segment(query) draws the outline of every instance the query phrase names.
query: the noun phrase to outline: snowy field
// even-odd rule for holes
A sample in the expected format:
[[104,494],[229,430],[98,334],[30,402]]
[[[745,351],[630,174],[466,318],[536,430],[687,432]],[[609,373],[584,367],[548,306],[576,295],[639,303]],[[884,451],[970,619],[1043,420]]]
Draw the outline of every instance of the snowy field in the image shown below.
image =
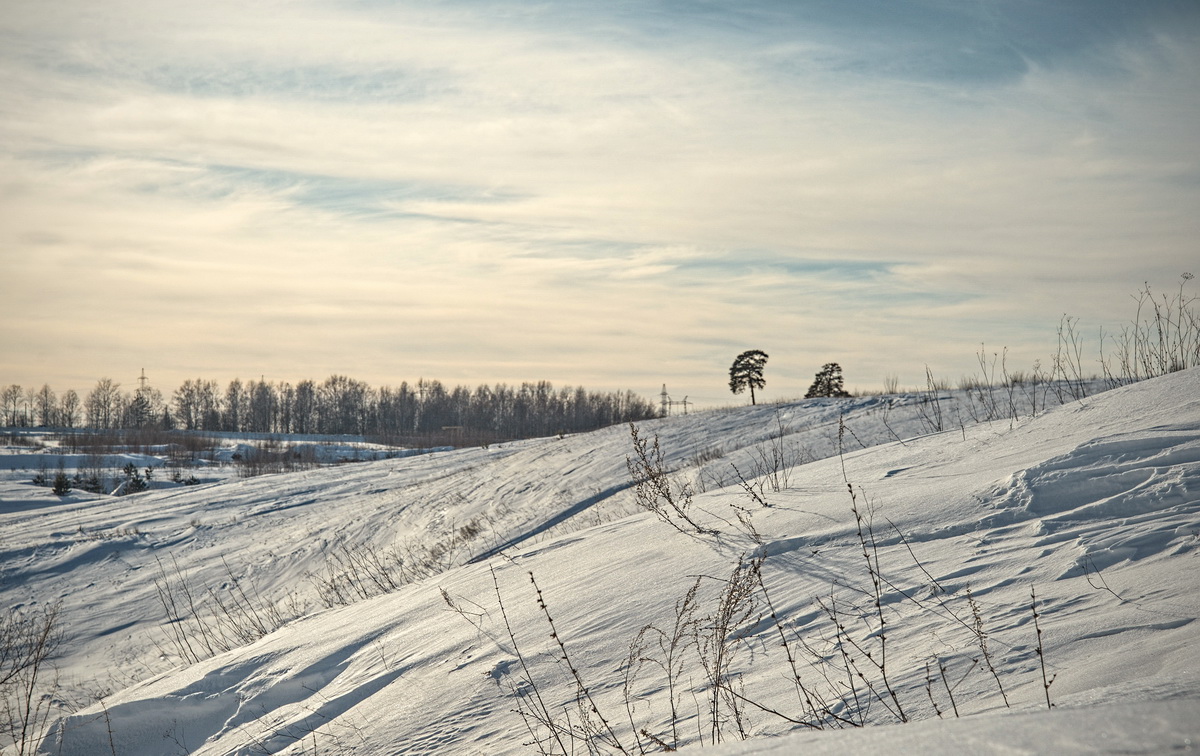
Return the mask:
[[1155,753],[1200,750],[1200,370],[1194,369],[1097,394],[1050,409],[993,396],[1003,419],[979,423],[981,400],[946,391],[936,405],[919,395],[820,400],[701,413],[641,423],[639,437],[661,443],[666,491],[638,490],[626,462],[635,451],[628,428],[242,478],[212,474],[198,486],[166,486],[122,497],[73,492],[62,498],[29,483],[32,464],[14,449],[0,476],[0,602],[32,614],[57,605],[62,631],[54,704],[78,708],[51,718],[49,731],[23,752],[72,755],[653,753],[669,748],[718,754],[849,753]]

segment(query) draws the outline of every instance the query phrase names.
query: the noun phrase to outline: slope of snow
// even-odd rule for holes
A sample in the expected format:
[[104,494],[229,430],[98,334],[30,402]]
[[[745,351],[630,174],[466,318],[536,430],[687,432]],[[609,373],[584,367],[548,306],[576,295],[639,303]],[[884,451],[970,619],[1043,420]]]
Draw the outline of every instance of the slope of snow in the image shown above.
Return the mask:
[[883,726],[843,732],[834,738],[825,733],[811,733],[771,739],[757,739],[727,746],[719,746],[704,750],[705,756],[788,756],[801,753],[811,756],[830,756],[849,753],[919,753],[928,756],[957,756],[961,754],[1054,754],[1061,756],[1104,753],[1133,755],[1190,752],[1200,749],[1200,720],[1195,716],[1200,709],[1200,698],[1100,705],[1087,708],[1044,712],[981,716],[950,721],[936,720],[901,726]]
[[[180,574],[196,587],[228,585],[231,573],[266,599],[320,608],[313,584],[343,547],[407,552],[442,544],[448,549],[438,560],[445,566],[634,513],[626,457],[631,451],[628,428],[616,427],[589,434],[498,445],[244,479],[212,469],[200,473],[206,485],[176,487],[119,498],[74,492],[62,499],[29,484],[26,473],[0,478],[0,599],[16,606],[35,608],[61,600],[71,642],[63,666],[71,683],[93,690],[115,689],[179,663],[160,627],[164,616],[153,581]],[[882,407],[898,434],[917,433],[923,427],[912,396],[888,401],[872,398],[703,413],[643,424],[645,433],[660,433],[669,462],[702,488],[733,481],[731,462],[748,472],[782,428],[789,464],[834,453],[838,418],[843,411],[863,444],[879,443],[892,435],[877,419]],[[25,470],[38,470],[35,454],[8,455]],[[135,463],[142,467],[152,460],[138,456]],[[718,457],[696,466],[692,459]],[[459,538],[465,526],[473,536]]]
[[[698,489],[691,511],[718,536],[682,532],[634,505],[626,464],[628,429],[360,464],[116,499],[79,497],[61,504],[29,500],[3,505],[3,600],[32,606],[61,599],[72,639],[62,670],[82,682],[114,670],[105,700],[58,722],[42,745],[47,752],[69,754],[529,753],[548,731],[515,715],[541,695],[554,719],[580,725],[579,690],[552,636],[548,616],[614,738],[629,752],[657,750],[652,739],[733,754],[886,747],[890,752],[957,751],[965,744],[1032,750],[1166,750],[1196,743],[1200,663],[1200,371],[1192,370],[1098,395],[1033,418],[929,432],[912,405],[880,398],[807,402],[654,421],[641,430],[658,433],[669,462]],[[291,591],[315,608],[311,581],[340,543],[385,546],[403,540],[457,544],[442,573],[350,605],[314,611],[253,643],[179,669],[164,636],[154,582],[159,564],[172,563],[198,585],[221,586],[231,573],[271,600]],[[739,726],[725,701],[713,719],[704,668],[694,646],[686,650],[674,697],[653,643],[631,657],[630,645],[647,625],[669,630],[681,600],[697,580],[697,633],[710,632],[724,586],[740,562],[757,557],[767,594],[756,592],[728,643],[728,674],[743,701]],[[849,707],[851,685],[828,675],[838,661],[829,607],[865,650],[884,654],[893,698],[854,687],[867,706]],[[809,644],[799,672],[839,716],[882,727],[791,734],[798,726],[768,711],[805,719],[781,640]],[[733,482],[732,466],[746,474],[777,445],[796,457],[825,459],[794,468],[782,486],[756,488],[766,507]],[[852,504],[863,516],[878,571],[883,634]],[[997,674],[986,671],[972,626],[968,587],[984,624]],[[1044,659],[1056,711],[1047,713],[1040,659]],[[1045,657],[1039,653],[1030,588],[1035,589]],[[837,457],[840,414],[847,453]]]

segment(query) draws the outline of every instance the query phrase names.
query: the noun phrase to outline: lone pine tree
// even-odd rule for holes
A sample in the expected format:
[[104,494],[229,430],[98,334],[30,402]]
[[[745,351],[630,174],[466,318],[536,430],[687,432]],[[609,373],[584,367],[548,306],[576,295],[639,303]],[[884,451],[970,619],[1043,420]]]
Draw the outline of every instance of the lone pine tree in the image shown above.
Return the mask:
[[730,368],[730,378],[729,385],[732,393],[739,394],[749,387],[752,404],[756,404],[755,389],[765,387],[765,381],[762,374],[768,358],[767,354],[760,350],[748,350],[737,356]]
[[836,363],[826,363],[815,376],[814,381],[806,393],[804,398],[827,397],[848,397],[849,393],[844,390],[844,381],[841,367]]

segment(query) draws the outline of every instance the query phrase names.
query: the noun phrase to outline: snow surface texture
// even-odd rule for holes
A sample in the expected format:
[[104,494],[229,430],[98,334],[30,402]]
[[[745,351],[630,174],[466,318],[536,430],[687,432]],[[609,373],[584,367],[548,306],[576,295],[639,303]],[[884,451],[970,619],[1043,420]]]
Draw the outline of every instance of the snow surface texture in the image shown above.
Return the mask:
[[[68,754],[537,753],[530,728],[513,712],[537,690],[557,717],[579,722],[578,687],[562,661],[529,575],[533,574],[577,672],[626,751],[659,750],[649,738],[731,754],[810,752],[1157,752],[1195,749],[1200,730],[1200,371],[1191,370],[1086,398],[1032,418],[962,425],[930,434],[913,397],[828,400],[691,415],[644,423],[641,435],[658,434],[669,465],[697,490],[691,512],[720,536],[688,534],[637,508],[625,460],[631,449],[628,428],[111,498],[74,493],[64,501],[14,480],[0,486],[0,600],[33,609],[60,600],[70,642],[59,664],[63,681],[105,694],[104,700],[58,721],[41,744],[44,752]],[[629,665],[630,645],[647,625],[670,629],[679,603],[700,575],[696,616],[703,635],[734,566],[755,556],[779,622],[771,621],[762,594],[732,635],[728,671],[735,690],[749,700],[736,723],[727,702],[714,722],[699,656],[689,649],[673,717],[667,679],[650,663]],[[257,641],[186,666],[174,651],[154,584],[173,574],[220,593],[235,584],[272,603],[290,596],[311,611]],[[872,591],[852,504],[863,514],[877,561],[889,680],[898,706],[886,695],[858,709],[845,705],[847,682],[822,679],[819,655],[836,664],[833,626],[822,606],[832,605],[867,650],[880,649]],[[434,556],[445,571],[360,602],[323,609],[315,585],[345,548],[391,549]],[[804,710],[779,640],[780,632],[817,650],[799,670],[842,716],[877,728],[807,731],[765,710],[800,718]],[[997,674],[987,672],[972,632],[967,588],[979,607]],[[1047,710],[1030,593],[1036,591],[1053,712]],[[774,448],[807,465],[755,480]],[[763,501],[736,484],[735,464]]]

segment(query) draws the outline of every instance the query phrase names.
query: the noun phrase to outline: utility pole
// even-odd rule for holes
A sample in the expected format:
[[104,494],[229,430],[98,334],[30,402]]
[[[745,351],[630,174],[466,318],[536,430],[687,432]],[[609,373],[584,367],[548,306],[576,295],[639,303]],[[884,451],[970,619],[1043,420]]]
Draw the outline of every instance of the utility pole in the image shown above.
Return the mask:
[[688,408],[689,404],[694,404],[689,401],[686,395],[682,401],[671,400],[666,388],[666,384],[664,382],[661,394],[661,416],[666,417],[670,415],[672,408],[676,405],[683,405],[684,415],[688,415]]

